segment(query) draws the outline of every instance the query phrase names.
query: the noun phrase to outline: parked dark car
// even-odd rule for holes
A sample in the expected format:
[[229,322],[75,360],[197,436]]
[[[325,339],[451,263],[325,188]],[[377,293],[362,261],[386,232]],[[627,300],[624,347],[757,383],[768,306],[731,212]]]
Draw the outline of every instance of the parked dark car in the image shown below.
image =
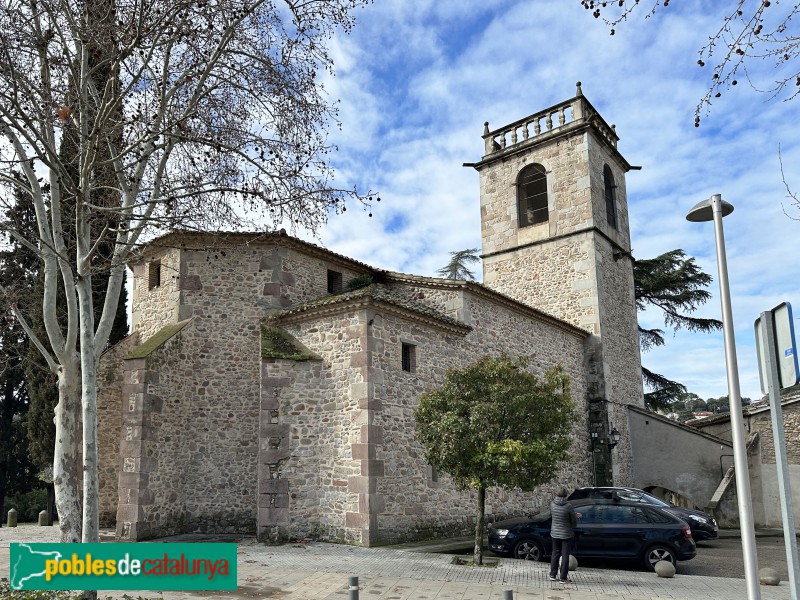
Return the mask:
[[[579,500],[570,502],[581,516],[575,529],[575,543],[573,553],[577,558],[584,557],[616,559],[633,559],[646,570],[653,571],[657,561],[666,560],[676,565],[677,561],[689,560],[696,555],[696,547],[688,525],[673,514],[661,508],[634,502],[606,500]],[[497,554],[530,560],[544,560],[552,553],[552,541],[550,536],[551,520],[549,511],[526,518],[517,518],[500,521],[490,525],[488,533],[488,549]]]
[[567,497],[569,501],[588,498],[599,499],[617,499],[648,504],[662,508],[667,510],[688,523],[691,529],[693,540],[700,541],[718,538],[718,524],[714,518],[701,510],[684,508],[673,505],[642,490],[633,488],[621,487],[584,487],[576,490]]

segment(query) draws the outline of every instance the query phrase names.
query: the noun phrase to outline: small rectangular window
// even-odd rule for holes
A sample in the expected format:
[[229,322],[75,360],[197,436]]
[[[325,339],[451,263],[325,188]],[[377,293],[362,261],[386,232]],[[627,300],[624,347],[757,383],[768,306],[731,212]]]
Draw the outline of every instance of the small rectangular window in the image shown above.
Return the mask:
[[148,289],[151,290],[155,288],[160,287],[161,283],[161,261],[153,261],[148,264]]
[[341,293],[342,289],[342,273],[330,270],[327,270],[327,287],[328,293],[332,294],[336,294]]
[[402,370],[408,372],[414,372],[416,369],[416,348],[414,345],[406,343],[402,343]]

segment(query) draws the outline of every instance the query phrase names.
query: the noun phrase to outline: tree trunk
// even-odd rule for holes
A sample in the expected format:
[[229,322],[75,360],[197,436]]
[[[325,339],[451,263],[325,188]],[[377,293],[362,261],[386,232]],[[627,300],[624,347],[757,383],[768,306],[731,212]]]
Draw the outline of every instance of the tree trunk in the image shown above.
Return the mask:
[[81,508],[78,464],[78,418],[80,414],[80,405],[81,389],[79,376],[80,372],[77,356],[69,356],[69,365],[61,365],[58,376],[59,401],[55,409],[56,440],[54,452],[53,479],[62,543],[77,543],[81,541]]
[[14,397],[13,380],[7,377],[3,390],[2,411],[0,418],[0,527],[2,523],[6,519],[6,515],[4,503],[6,495],[9,459],[12,449],[12,431],[15,399]]
[[475,533],[475,541],[473,561],[475,566],[479,566],[482,565],[482,556],[483,534],[485,526],[485,499],[486,491],[485,487],[480,487],[477,489],[478,495],[478,509]]
[[2,523],[6,521],[6,513],[4,503],[6,495],[7,484],[6,486],[8,461],[7,455],[4,454],[4,457],[0,461],[0,527],[2,527]]
[[55,510],[55,491],[54,486],[52,482],[48,483],[47,496],[47,526],[52,526],[54,522]]
[[[97,363],[95,356],[94,317],[92,302],[91,276],[87,273],[82,276],[77,285],[80,307],[81,401],[83,434],[82,438],[83,480],[83,505],[82,542],[99,542],[99,478],[97,436]],[[113,319],[116,314],[112,313],[108,317]]]

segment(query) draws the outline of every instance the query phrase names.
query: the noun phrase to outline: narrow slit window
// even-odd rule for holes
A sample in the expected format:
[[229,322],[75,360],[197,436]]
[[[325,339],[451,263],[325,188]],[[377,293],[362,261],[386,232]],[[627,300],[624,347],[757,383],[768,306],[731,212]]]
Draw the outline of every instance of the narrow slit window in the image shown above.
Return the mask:
[[533,164],[524,168],[519,175],[517,186],[518,216],[519,228],[547,222],[549,218],[548,208],[547,179],[545,168],[539,164]]
[[615,190],[615,185],[613,175],[610,168],[606,165],[604,168],[604,188],[605,202],[607,222],[609,226],[614,229],[618,229]]
[[343,273],[331,270],[328,270],[327,275],[327,287],[328,293],[332,294],[336,294],[341,293],[342,289],[342,274]]
[[406,372],[414,372],[416,369],[416,348],[414,345],[406,343],[402,343],[402,370]]
[[148,289],[151,290],[155,288],[160,287],[161,283],[161,261],[151,261],[148,265]]

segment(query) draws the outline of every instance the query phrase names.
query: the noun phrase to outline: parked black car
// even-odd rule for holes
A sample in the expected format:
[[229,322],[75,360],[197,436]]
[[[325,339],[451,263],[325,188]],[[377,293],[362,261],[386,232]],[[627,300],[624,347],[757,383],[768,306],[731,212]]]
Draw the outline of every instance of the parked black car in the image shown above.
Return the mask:
[[[581,516],[575,529],[575,544],[573,553],[577,558],[584,557],[620,559],[633,559],[645,569],[652,571],[657,561],[666,560],[674,564],[678,561],[688,560],[696,556],[696,547],[688,525],[673,514],[661,508],[634,502],[607,500],[579,500],[570,502]],[[550,536],[551,520],[549,511],[526,518],[517,518],[500,521],[490,525],[488,533],[488,549],[497,554],[530,560],[544,560],[552,553],[552,541]]]
[[718,524],[714,518],[701,510],[678,507],[656,497],[640,489],[621,487],[584,487],[576,490],[567,497],[569,501],[588,498],[597,499],[616,499],[647,504],[665,509],[672,513],[689,524],[695,541],[700,541],[718,538]]

